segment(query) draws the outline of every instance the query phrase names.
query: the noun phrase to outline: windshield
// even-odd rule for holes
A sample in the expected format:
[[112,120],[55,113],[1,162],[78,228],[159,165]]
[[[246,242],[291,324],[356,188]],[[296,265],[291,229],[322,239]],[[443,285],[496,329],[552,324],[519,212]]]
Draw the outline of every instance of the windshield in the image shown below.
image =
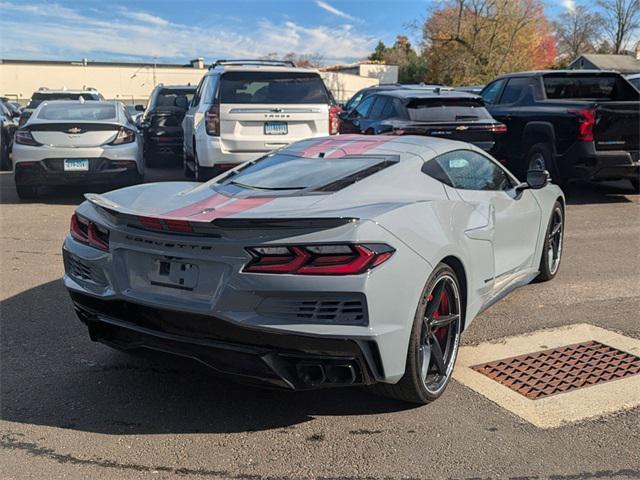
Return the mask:
[[92,93],[67,93],[63,92],[59,93],[43,93],[36,92],[32,96],[30,101],[26,108],[30,109],[34,109],[38,107],[43,101],[48,100],[77,100],[80,98],[87,100],[100,100],[99,95]]
[[227,72],[222,77],[220,99],[220,103],[233,104],[328,104],[330,99],[321,77],[317,73],[309,72]]
[[545,92],[548,99],[589,99],[626,100],[639,100],[638,91],[633,88],[622,76],[616,74],[602,75],[591,74],[558,76],[553,74],[544,77],[543,80]]
[[473,99],[413,99],[407,105],[407,111],[411,120],[418,122],[467,122],[493,119],[488,112],[481,101]]
[[67,102],[58,104],[54,103],[45,105],[39,113],[37,118],[44,120],[98,121],[111,121],[116,119],[116,107],[112,104],[107,104],[100,102],[90,102],[82,104],[72,104]]
[[344,157],[337,159],[315,158],[304,158],[283,154],[274,154],[263,158],[231,175],[223,178],[222,185],[234,185],[245,189],[268,190],[300,190],[310,188],[321,188],[325,191],[335,191],[376,172],[396,162],[388,158],[374,157]]

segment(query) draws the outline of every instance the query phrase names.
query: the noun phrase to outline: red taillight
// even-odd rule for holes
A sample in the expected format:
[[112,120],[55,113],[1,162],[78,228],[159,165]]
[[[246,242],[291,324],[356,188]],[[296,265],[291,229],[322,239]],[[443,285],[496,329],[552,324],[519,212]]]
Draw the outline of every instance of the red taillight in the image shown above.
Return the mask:
[[491,131],[495,133],[506,133],[507,131],[507,126],[504,124],[497,124],[492,127]]
[[26,129],[17,129],[15,136],[15,140],[14,140],[16,144],[32,146],[41,146],[42,144],[35,140],[30,130]]
[[117,134],[115,139],[111,143],[111,145],[118,145],[131,143],[135,141],[135,133],[134,131],[124,127],[121,127]]
[[595,110],[591,109],[586,109],[582,110],[579,110],[575,112],[578,116],[578,141],[588,142],[592,142],[594,139],[594,134],[593,132],[596,120],[596,115]]
[[254,258],[242,271],[253,273],[289,274],[308,275],[348,275],[359,274],[376,267],[388,260],[395,251],[387,245],[378,244],[372,245],[348,244],[336,245],[279,246],[257,247],[247,249]]
[[218,104],[213,104],[205,114],[205,129],[207,134],[211,136],[220,136],[220,109]]
[[329,111],[329,134],[334,135],[338,133],[340,124],[339,112],[341,111],[340,107],[333,105],[335,106],[330,106]]
[[70,231],[71,236],[76,240],[102,250],[108,251],[109,247],[109,230],[102,226],[94,222],[92,222],[74,213],[71,218]]

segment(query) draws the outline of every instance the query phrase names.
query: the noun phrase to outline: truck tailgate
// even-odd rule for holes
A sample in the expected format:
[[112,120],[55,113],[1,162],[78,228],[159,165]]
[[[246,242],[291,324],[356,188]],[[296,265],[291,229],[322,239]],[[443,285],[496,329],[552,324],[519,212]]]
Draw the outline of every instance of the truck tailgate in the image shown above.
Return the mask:
[[596,111],[596,123],[594,129],[594,139],[596,149],[604,151],[609,150],[614,150],[637,151],[640,147],[640,102],[634,101],[621,101],[619,102],[609,102],[598,104]]

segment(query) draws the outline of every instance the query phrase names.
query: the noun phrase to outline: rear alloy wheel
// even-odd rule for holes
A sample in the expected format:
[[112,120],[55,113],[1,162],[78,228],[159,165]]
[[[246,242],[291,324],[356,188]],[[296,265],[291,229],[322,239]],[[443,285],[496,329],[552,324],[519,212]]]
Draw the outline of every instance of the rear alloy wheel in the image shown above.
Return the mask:
[[37,198],[38,194],[37,187],[33,186],[21,185],[16,185],[16,189],[18,197],[22,200],[28,200],[32,199]]
[[557,201],[552,210],[551,215],[545,237],[539,270],[540,274],[536,277],[536,281],[549,281],[555,277],[559,269],[561,258],[563,245],[564,225],[564,212],[561,204]]
[[413,403],[422,404],[430,403],[440,397],[450,381],[458,351],[462,327],[462,304],[458,279],[452,268],[442,263],[436,267],[424,289],[416,312],[407,355],[405,374],[399,382],[393,385],[381,383],[373,386],[374,391],[383,395]]

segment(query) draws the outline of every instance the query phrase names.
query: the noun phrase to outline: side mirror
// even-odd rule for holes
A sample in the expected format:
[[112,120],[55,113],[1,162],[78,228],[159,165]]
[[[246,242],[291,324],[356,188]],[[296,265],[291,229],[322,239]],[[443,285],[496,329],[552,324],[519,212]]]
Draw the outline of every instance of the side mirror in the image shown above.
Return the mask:
[[342,111],[338,112],[338,116],[340,120],[347,120],[349,115],[349,112],[345,110],[340,110]]
[[139,104],[134,106],[135,110],[139,112],[144,112],[145,110],[145,109],[144,105]]
[[550,181],[550,173],[546,170],[529,170],[527,173],[527,178],[526,183],[529,188],[534,189],[540,189],[547,185]]

